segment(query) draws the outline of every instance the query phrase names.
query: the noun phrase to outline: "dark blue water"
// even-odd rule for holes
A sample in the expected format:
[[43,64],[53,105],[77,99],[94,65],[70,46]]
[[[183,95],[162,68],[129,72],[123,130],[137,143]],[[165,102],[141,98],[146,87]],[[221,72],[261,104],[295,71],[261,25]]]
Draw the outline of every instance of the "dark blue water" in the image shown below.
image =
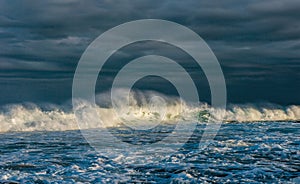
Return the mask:
[[[235,123],[223,124],[211,145],[203,149],[199,149],[196,141],[190,141],[179,151],[171,156],[160,161],[153,155],[148,155],[144,164],[138,164],[126,162],[126,153],[114,159],[110,159],[92,148],[78,131],[44,132],[26,132],[4,133],[0,134],[0,180],[9,180],[24,183],[171,183],[258,183],[300,183],[300,124],[291,122],[258,122],[254,123]],[[152,136],[159,136],[158,133]]]

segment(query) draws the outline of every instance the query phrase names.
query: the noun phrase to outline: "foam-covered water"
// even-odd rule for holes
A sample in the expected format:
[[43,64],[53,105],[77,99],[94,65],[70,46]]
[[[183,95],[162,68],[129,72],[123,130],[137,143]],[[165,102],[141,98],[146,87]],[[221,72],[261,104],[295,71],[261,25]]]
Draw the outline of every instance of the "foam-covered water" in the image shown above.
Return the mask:
[[[78,130],[68,131],[61,131],[9,132],[0,134],[0,180],[7,180],[25,183],[115,183],[139,183],[143,182],[154,183],[178,183],[182,182],[197,183],[242,183],[299,183],[300,175],[300,124],[291,122],[255,122],[251,123],[231,123],[223,124],[213,142],[207,148],[199,149],[198,140],[202,133],[202,126],[198,127],[199,131],[176,153],[167,158],[158,158],[154,155],[146,155],[146,161],[142,164],[134,161],[139,158],[127,158],[129,152],[140,152],[144,150],[129,149],[109,160],[106,155],[96,151],[87,143]],[[155,132],[152,136],[158,136],[164,132]],[[132,135],[131,141],[136,141],[136,137]],[[119,129],[119,127],[113,127],[111,131]],[[120,136],[126,136],[123,132]],[[142,139],[148,137],[138,137]]]
[[[197,106],[190,106],[184,103],[175,102],[172,104],[168,104],[165,109],[154,108],[150,105],[144,104],[143,106],[137,105],[122,109],[116,114],[114,108],[93,107],[104,119],[106,123],[98,124],[98,121],[93,122],[93,119],[89,119],[89,128],[95,128],[114,127],[125,121],[133,126],[139,126],[133,123],[136,123],[146,122],[148,126],[151,122],[155,124],[158,122],[166,123],[180,121],[190,122],[199,120],[199,114],[208,110],[212,117],[218,118],[220,111],[211,108],[206,104],[201,104]],[[4,107],[2,111],[0,111],[0,132],[23,131],[54,131],[75,130],[79,129],[74,113],[70,110],[62,110],[67,108],[52,105],[46,108],[33,104],[22,105],[18,104]],[[293,105],[285,107],[276,105],[268,104],[262,107],[259,107],[252,104],[246,105],[230,105],[226,110],[223,122],[241,122],[284,121],[300,122],[300,106]]]
[[[76,117],[71,109],[66,106],[27,104],[19,104],[11,105],[0,108],[0,183],[9,180],[24,183],[144,183],[188,183],[258,183],[262,182],[273,183],[300,183],[300,106],[294,105],[285,107],[272,104],[259,104],[229,105],[226,110],[215,109],[206,104],[191,104],[178,99],[151,92],[146,95],[137,94],[130,96],[130,103],[125,102],[121,97],[115,104],[115,109],[104,101],[108,99],[104,94],[100,95],[98,106],[94,106],[84,101],[76,101]],[[81,127],[85,129],[84,134],[94,136],[96,131],[108,130],[116,138],[128,144],[117,154],[104,146],[96,150],[88,143],[82,135],[77,124],[78,116],[88,122],[87,126]],[[172,145],[165,146],[161,145],[164,154],[158,154],[159,148],[149,147],[145,149],[129,145],[149,144],[163,139],[171,134],[174,146],[182,140],[186,139],[185,129],[181,129],[179,134],[174,134],[174,127],[177,122],[194,124],[198,122],[195,130],[188,136],[188,140],[178,151],[169,153],[167,149],[171,149]],[[208,147],[203,146],[200,142],[207,123],[215,122],[222,121],[222,125],[217,135]],[[91,108],[93,112],[97,112],[95,116],[80,110],[85,108]],[[142,130],[136,132],[134,128]],[[103,142],[104,145],[111,142]]]

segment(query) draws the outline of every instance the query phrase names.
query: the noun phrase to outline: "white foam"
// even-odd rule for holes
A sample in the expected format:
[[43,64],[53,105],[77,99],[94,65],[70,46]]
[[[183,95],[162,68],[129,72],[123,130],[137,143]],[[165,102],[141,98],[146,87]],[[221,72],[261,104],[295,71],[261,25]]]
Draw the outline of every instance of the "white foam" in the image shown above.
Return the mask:
[[[124,105],[122,108],[118,108],[118,114],[113,108],[105,107],[91,107],[99,113],[102,119],[107,124],[100,124],[95,120],[99,118],[93,116],[84,118],[89,118],[89,128],[108,127],[118,126],[122,122],[134,124],[136,126],[140,125],[143,126],[153,123],[157,124],[157,122],[164,123],[170,123],[180,121],[199,121],[199,112],[208,111],[214,119],[219,119],[220,114],[225,113],[224,123],[230,121],[245,122],[268,121],[300,121],[300,106],[295,105],[284,107],[276,105],[270,105],[254,106],[253,104],[247,105],[230,105],[226,111],[227,112],[220,112],[219,110],[210,108],[207,104],[190,105],[180,100],[162,95],[161,96],[165,100],[161,106],[159,101],[155,101],[154,104],[147,100],[146,96],[140,94],[131,96],[132,101],[129,106]],[[43,108],[37,105],[26,106],[26,105],[17,104],[1,109],[7,109],[0,112],[0,132],[21,131],[55,131],[74,130],[79,129],[74,113],[71,111],[63,111],[64,107],[53,106],[50,110],[43,110]],[[151,96],[155,95],[160,95],[156,93],[147,93]],[[267,108],[263,106],[269,106]],[[86,106],[87,104],[82,105]]]

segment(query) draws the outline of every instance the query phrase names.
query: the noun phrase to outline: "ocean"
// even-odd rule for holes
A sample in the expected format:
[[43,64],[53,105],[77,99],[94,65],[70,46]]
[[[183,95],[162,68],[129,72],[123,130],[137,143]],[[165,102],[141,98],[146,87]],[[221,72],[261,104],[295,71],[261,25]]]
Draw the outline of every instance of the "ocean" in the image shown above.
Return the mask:
[[[242,106],[234,105],[228,108],[226,112],[226,119],[221,125],[216,136],[206,147],[200,141],[207,123],[198,123],[192,135],[188,139],[177,151],[164,154],[156,154],[158,147],[143,149],[130,145],[145,145],[165,138],[174,131],[174,124],[170,123],[173,117],[187,123],[199,120],[199,115],[205,118],[204,109],[209,106],[203,104],[200,108],[191,107],[181,115],[163,112],[170,121],[164,121],[159,128],[151,128],[138,132],[123,125],[118,125],[110,119],[112,126],[95,126],[80,132],[72,111],[61,110],[64,108],[53,107],[43,108],[28,103],[27,105],[14,105],[3,108],[0,114],[0,183],[16,182],[21,183],[300,183],[300,135],[299,106],[258,108],[252,105],[246,105]],[[127,144],[117,155],[113,149],[106,149],[106,147],[95,148],[83,134],[99,135],[99,139],[105,141],[100,134],[94,133],[105,129]],[[139,108],[139,114],[136,112],[132,114],[148,123],[159,119],[159,114],[146,112],[147,107]],[[185,134],[176,134],[176,140],[186,139]],[[99,108],[98,111],[108,113],[108,109],[104,110]],[[114,146],[112,141],[107,147]],[[171,143],[168,147],[172,148]]]

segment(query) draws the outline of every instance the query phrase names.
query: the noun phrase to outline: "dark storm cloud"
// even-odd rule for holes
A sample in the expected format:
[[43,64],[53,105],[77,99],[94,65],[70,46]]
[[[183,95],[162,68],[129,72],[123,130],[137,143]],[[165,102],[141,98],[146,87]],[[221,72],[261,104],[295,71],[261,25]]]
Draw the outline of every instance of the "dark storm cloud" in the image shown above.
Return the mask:
[[1,0],[0,7],[0,79],[13,78],[29,79],[31,78],[52,79],[66,78],[71,79],[77,63],[82,53],[92,40],[108,29],[131,20],[150,18],[164,19],[177,22],[191,28],[207,41],[219,60],[224,70],[226,81],[235,90],[242,88],[247,82],[260,81],[267,83],[273,83],[281,88],[289,88],[292,95],[299,89],[292,84],[295,79],[300,79],[298,72],[300,68],[300,26],[299,19],[300,1],[294,0],[281,1],[277,0],[263,2],[258,0],[246,1],[190,1],[175,1],[171,0],[163,1],[156,0],[152,1],[127,0],[119,1],[114,0],[92,1],[67,0],[63,1],[54,0],[44,1],[15,1]]

